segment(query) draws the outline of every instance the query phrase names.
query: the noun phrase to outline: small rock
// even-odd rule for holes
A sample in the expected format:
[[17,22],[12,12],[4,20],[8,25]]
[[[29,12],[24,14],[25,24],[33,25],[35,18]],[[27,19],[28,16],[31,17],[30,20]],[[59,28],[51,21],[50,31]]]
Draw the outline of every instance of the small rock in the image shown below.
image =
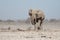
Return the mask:
[[43,39],[43,37],[46,38],[46,36],[41,36]]

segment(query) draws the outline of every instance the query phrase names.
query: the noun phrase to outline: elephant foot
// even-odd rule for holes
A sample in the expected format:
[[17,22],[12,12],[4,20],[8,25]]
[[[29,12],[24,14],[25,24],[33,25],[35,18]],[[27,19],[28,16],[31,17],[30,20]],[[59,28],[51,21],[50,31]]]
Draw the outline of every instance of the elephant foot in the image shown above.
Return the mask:
[[40,30],[42,28],[39,27],[36,29]]

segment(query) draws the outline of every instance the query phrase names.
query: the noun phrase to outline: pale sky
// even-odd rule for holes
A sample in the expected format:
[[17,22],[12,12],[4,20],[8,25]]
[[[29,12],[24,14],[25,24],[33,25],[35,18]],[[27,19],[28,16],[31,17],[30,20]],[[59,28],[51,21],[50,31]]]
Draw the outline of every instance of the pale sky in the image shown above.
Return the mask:
[[39,9],[43,10],[47,19],[53,18],[60,19],[60,0],[0,0],[0,19],[27,19],[29,17],[28,12],[30,8],[35,9]]

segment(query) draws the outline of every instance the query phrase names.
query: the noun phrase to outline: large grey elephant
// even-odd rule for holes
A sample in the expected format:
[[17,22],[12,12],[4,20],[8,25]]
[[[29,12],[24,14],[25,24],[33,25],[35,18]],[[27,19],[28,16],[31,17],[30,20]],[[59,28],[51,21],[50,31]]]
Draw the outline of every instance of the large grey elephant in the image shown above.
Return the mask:
[[41,24],[42,26],[43,21],[45,18],[44,12],[41,10],[34,9],[36,10],[32,9],[31,9],[29,10],[29,14],[31,21],[32,25],[34,25],[34,30],[40,30],[41,28]]

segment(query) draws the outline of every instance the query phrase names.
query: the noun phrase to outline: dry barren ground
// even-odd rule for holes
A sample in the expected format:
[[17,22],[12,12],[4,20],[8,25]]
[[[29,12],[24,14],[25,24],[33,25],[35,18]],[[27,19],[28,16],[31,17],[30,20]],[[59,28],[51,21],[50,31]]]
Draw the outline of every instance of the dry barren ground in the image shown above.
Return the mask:
[[60,32],[56,32],[46,31],[37,31],[39,32],[33,31],[22,31],[18,32],[0,32],[0,40],[60,40]]
[[[13,23],[0,23],[0,40],[60,40],[60,22],[55,22],[47,23],[48,22],[44,23],[42,27],[43,27],[43,30],[37,31],[29,30],[31,31],[27,30],[29,31],[20,31],[16,29],[20,28],[18,29],[24,29],[25,30],[32,26],[33,25],[22,23],[24,24],[20,23],[22,24],[16,23],[17,24]],[[9,27],[11,28],[8,28]]]

